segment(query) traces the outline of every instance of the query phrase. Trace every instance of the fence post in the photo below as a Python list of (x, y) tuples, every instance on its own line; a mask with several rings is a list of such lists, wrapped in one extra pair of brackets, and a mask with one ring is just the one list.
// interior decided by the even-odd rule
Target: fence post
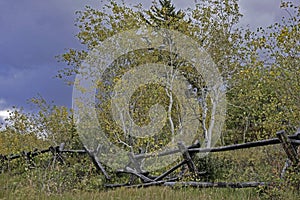
[(197, 168), (196, 168), (194, 163), (187, 148), (184, 144), (183, 142), (178, 142), (178, 147), (180, 151), (181, 152), (184, 159), (187, 163), (188, 167), (190, 171), (191, 172), (195, 174), (198, 174)]
[(3, 155), (0, 154), (0, 173), (4, 172), (5, 170), (5, 165), (7, 165), (6, 168), (7, 170), (8, 168), (7, 162), (8, 160), (7, 156)]
[(97, 170), (97, 171), (101, 171), (107, 180), (110, 180), (111, 178), (107, 173), (106, 171), (100, 162), (97, 156), (95, 155), (98, 153), (98, 149), (101, 147), (99, 145), (95, 153), (95, 151), (90, 151), (85, 145), (84, 148), (87, 153), (91, 159)]
[(22, 151), (22, 154), (25, 158), (27, 167), (30, 168), (30, 169), (35, 167), (36, 166), (34, 162), (33, 161), (32, 152), (28, 151), (30, 152)]
[(133, 152), (129, 152), (128, 155), (129, 159), (133, 166), (135, 170), (139, 173), (146, 173), (141, 169), (141, 165), (140, 160), (139, 162), (136, 158), (135, 160), (135, 156)]
[(58, 159), (60, 163), (64, 164), (65, 163), (63, 158), (61, 154), (65, 144), (63, 143), (62, 143), (58, 146), (54, 146), (56, 147), (50, 146), (49, 149), (51, 152), (53, 156), (53, 166), (54, 166), (57, 159)]
[(293, 165), (297, 165), (299, 162), (299, 161), (296, 149), (295, 148), (290, 139), (285, 132), (286, 131), (282, 131), (284, 130), (277, 132), (276, 134), (282, 145), (284, 150), (286, 153), (289, 159), (292, 163)]

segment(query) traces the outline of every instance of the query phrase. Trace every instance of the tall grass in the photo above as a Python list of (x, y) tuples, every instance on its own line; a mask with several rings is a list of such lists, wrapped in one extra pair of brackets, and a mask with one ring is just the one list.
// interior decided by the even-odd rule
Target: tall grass
[[(51, 169), (38, 168), (26, 171), (22, 170), (11, 170), (4, 173), (0, 174), (0, 199), (93, 199), (127, 199), (131, 200), (172, 199), (217, 199), (285, 199), (300, 199), (300, 195), (282, 181), (280, 187), (246, 188), (242, 189), (218, 188), (208, 188), (204, 189), (196, 188), (185, 188), (153, 187), (136, 189), (120, 188), (112, 190), (108, 190), (103, 187), (103, 178), (95, 173), (92, 165), (88, 169), (84, 169), (84, 162), (73, 166), (73, 168), (68, 168), (63, 165), (58, 165)], [(198, 167), (211, 173), (210, 176), (200, 178), (199, 181), (226, 181), (230, 182), (247, 181), (280, 181), (278, 177), (284, 163), (286, 157), (279, 144), (275, 146), (242, 150), (212, 154), (212, 156), (201, 162), (208, 162), (203, 164), (197, 163)], [(123, 182), (120, 178), (114, 182)]]

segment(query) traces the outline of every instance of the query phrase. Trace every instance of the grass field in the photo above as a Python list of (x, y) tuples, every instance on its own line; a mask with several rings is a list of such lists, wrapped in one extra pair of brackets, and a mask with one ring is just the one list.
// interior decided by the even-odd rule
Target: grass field
[(160, 200), (189, 199), (193, 200), (198, 199), (260, 199), (259, 195), (256, 193), (255, 189), (194, 189), (190, 188), (174, 189), (163, 187), (150, 187), (152, 188), (129, 189), (125, 188), (121, 188), (114, 190), (104, 191), (82, 192), (80, 191), (68, 192), (58, 195), (48, 195), (42, 192), (36, 191), (31, 188), (26, 188), (18, 189), (14, 191), (5, 190), (0, 192), (0, 199), (9, 199), (13, 200), (18, 199), (70, 199), (109, 199), (113, 200), (117, 199), (124, 200), (122, 199), (135, 200)]
[[(6, 200), (29, 199), (40, 199), (38, 200), (47, 199), (56, 200), (64, 199), (68, 200), (79, 199), (86, 199), (91, 200), (95, 199), (116, 200), (173, 200), (177, 199), (181, 200), (195, 200), (199, 199), (212, 200), (234, 200), (238, 199), (245, 200), (249, 199), (253, 200), (266, 199), (258, 193), (256, 189), (251, 188), (243, 189), (215, 188), (197, 189), (191, 188), (187, 188), (175, 189), (164, 187), (157, 187), (134, 189), (120, 188), (115, 190), (101, 191), (96, 191), (86, 192), (78, 191), (68, 192), (61, 194), (53, 194), (49, 195), (39, 191), (34, 190), (33, 188), (25, 188), (14, 190), (16, 191), (0, 190), (0, 199)], [(299, 196), (295, 196), (291, 193), (287, 192), (279, 199), (299, 200)]]
[[(260, 188), (245, 188), (241, 189), (221, 188), (173, 188), (160, 186), (145, 188), (134, 188), (130, 189), (126, 188), (110, 189), (108, 190), (103, 187), (101, 176), (97, 175), (92, 176), (88, 175), (83, 176), (84, 180), (77, 177), (75, 172), (79, 168), (73, 168), (69, 169), (63, 165), (49, 170), (41, 168), (26, 171), (14, 170), (0, 174), (0, 200), (33, 199), (86, 199), (90, 200), (94, 199), (147, 200), (189, 199), (194, 200), (201, 199), (210, 200), (228, 199), (232, 200), (239, 199), (243, 200), (248, 199), (284, 199), (293, 200), (300, 199), (300, 195), (287, 185), (281, 185), (280, 187)], [(216, 182), (220, 181), (224, 182), (265, 181), (278, 181), (278, 174), (281, 170), (286, 156), (279, 146), (265, 148), (259, 148), (214, 154), (214, 159), (210, 161), (212, 165), (206, 167), (213, 169), (211, 173), (217, 175), (210, 178)], [(297, 185), (299, 175), (295, 175)], [(80, 169), (86, 167), (78, 165)], [(202, 181), (211, 181), (209, 180), (199, 180)], [(117, 183), (122, 180), (116, 180)]]

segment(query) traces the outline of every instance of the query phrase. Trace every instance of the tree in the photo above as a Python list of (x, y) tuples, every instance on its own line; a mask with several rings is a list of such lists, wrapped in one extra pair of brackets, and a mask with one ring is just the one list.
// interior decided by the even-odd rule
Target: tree
[(275, 133), (280, 129), (288, 130), (292, 134), (299, 125), (299, 55), (299, 38), (299, 17), (300, 13), (299, 7), (290, 3), (283, 2), (281, 6), (288, 14), (287, 18), (283, 17), (281, 21), (269, 26), (266, 28), (258, 28), (256, 32), (248, 30), (244, 32), (244, 46), (246, 47), (243, 51), (245, 56), (241, 61), (243, 67), (232, 76), (234, 85), (228, 93), (230, 105), (229, 109), (227, 133), (230, 140), (235, 142), (246, 141), (275, 137)]
[[(169, 0), (163, 0), (156, 3), (148, 10), (143, 10), (141, 6), (137, 6), (136, 9), (127, 7), (124, 3), (120, 5), (113, 1), (109, 1), (104, 10), (100, 11), (88, 7), (82, 12), (78, 12), (79, 16), (77, 25), (81, 31), (77, 36), (82, 43), (86, 45), (88, 49), (92, 49), (107, 38), (116, 34), (121, 31), (125, 31), (143, 26), (149, 26), (174, 30), (181, 32), (193, 38), (206, 48), (212, 57), (217, 66), (224, 76), (224, 80), (230, 76), (238, 65), (238, 61), (233, 59), (227, 55), (237, 53), (239, 31), (233, 29), (234, 25), (238, 22), (240, 16), (237, 1), (204, 1), (195, 8), (185, 12), (179, 10), (178, 12)], [(146, 62), (161, 63), (174, 67), (175, 71), (180, 69), (191, 84), (191, 90), (197, 91), (195, 98), (201, 98), (202, 100), (200, 115), (197, 117), (201, 123), (202, 129), (199, 130), (200, 139), (206, 142), (207, 147), (211, 147), (212, 132), (209, 128), (210, 124), (213, 120), (212, 113), (209, 111), (212, 107), (212, 103), (202, 79), (199, 74), (195, 73), (190, 65), (175, 54), (171, 56), (169, 53), (158, 50), (151, 51), (147, 50), (136, 52), (122, 57), (112, 64), (110, 72), (114, 71), (114, 77), (109, 77), (108, 72), (105, 76), (109, 78), (106, 84), (99, 84), (98, 91), (105, 91), (103, 95), (98, 96), (101, 102), (108, 102), (107, 95), (112, 86), (113, 81), (117, 81), (125, 71), (124, 66), (132, 66), (139, 65)], [(139, 92), (135, 93), (136, 97), (143, 95), (145, 101), (150, 95), (157, 96), (150, 101), (146, 101), (138, 107), (144, 107), (144, 110), (134, 110), (137, 121), (139, 123), (145, 124), (149, 123), (149, 117), (141, 117), (143, 112), (148, 113), (151, 106), (157, 102), (158, 98), (164, 93), (169, 98), (162, 100), (169, 117), (169, 131), (165, 130), (165, 137), (168, 138), (168, 132), (174, 133), (175, 127), (173, 122), (180, 122), (180, 118), (176, 117), (174, 113), (176, 106), (176, 102), (171, 93), (162, 88), (153, 88), (147, 87), (151, 92), (145, 92), (145, 88), (140, 88)], [(128, 148), (131, 148), (132, 136), (119, 134), (123, 130), (117, 129), (112, 117), (109, 114), (110, 104), (102, 104), (100, 115), (104, 124), (102, 126), (107, 128), (107, 132), (117, 133), (118, 137), (114, 134), (111, 137), (117, 138), (117, 143), (124, 145)], [(81, 51), (71, 50), (62, 56), (62, 60), (70, 64), (70, 68), (61, 71), (60, 77), (68, 76), (73, 73), (77, 74), (80, 63), (84, 58), (87, 52)], [(166, 46), (172, 46), (172, 42), (166, 38)], [(146, 149), (149, 144), (147, 141), (144, 147)], [(157, 144), (157, 138), (151, 142)], [(163, 146), (167, 140), (157, 147)], [(181, 126), (177, 123), (177, 129)], [(140, 144), (139, 140), (134, 143)], [(123, 66), (118, 69), (116, 66)], [(115, 132), (111, 130), (119, 130)]]
[(47, 148), (51, 145), (55, 147), (65, 142), (66, 148), (82, 149), (82, 145), (77, 134), (73, 117), (72, 111), (63, 106), (60, 107), (48, 102), (40, 96), (31, 99), (31, 103), (35, 106), (36, 110), (35, 112), (25, 112), (21, 107), (20, 109), (16, 108), (9, 113), (9, 118), (5, 120), (5, 123), (0, 130), (0, 154), (18, 153), (20, 151), (31, 151), (36, 148), (41, 149)]
[(22, 109), (18, 109), (14, 108), (16, 109), (9, 113), (9, 117), (5, 120), (5, 124), (3, 126), (0, 130), (0, 154), (4, 155), (8, 155), (14, 153), (14, 154), (19, 153), (23, 151), (30, 151), (36, 148), (41, 148), (49, 145), (49, 143), (38, 138), (38, 133), (39, 133), (35, 127), (30, 115), (31, 114), (25, 113)]

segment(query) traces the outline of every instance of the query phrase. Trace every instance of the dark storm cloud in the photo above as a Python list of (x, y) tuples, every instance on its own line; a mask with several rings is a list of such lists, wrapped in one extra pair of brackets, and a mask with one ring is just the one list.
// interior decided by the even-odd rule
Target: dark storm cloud
[(73, 24), (75, 17), (74, 12), (78, 9), (82, 9), (84, 4), (79, 1), (63, 0), (28, 0), (24, 1), (18, 0), (12, 1), (2, 0), (0, 6), (0, 25), (1, 29), (0, 36), (0, 55), (1, 65), (4, 64), (12, 66), (10, 67), (23, 68), (34, 67), (34, 66), (46, 64), (55, 63), (54, 56), (62, 52), (66, 47), (79, 46), (74, 37), (76, 30)]
[[(75, 10), (82, 10), (86, 4), (91, 4), (95, 6), (101, 1), (59, 0), (28, 0), (24, 1), (20, 0), (9, 1), (5, 0), (0, 0), (0, 99), (5, 100), (6, 106), (17, 105), (24, 105), (27, 99), (34, 96), (39, 92), (49, 100), (55, 99), (60, 104), (71, 105), (71, 89), (64, 86), (62, 82), (53, 79), (57, 71), (62, 64), (57, 63), (55, 56), (63, 53), (66, 48), (80, 48), (80, 44), (75, 37), (77, 30), (74, 24), (76, 15)], [(4, 102), (1, 107), (5, 107)]]

